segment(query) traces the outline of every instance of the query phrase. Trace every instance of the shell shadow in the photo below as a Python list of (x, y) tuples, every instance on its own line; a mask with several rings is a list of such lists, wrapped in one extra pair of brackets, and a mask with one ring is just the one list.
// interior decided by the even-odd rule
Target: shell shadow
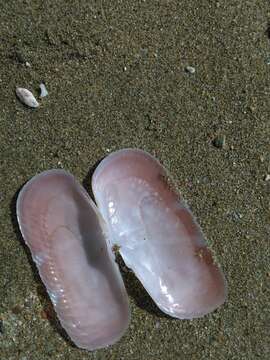
[(120, 269), (124, 282), (128, 295), (132, 298), (137, 306), (143, 310), (146, 311), (152, 315), (155, 315), (156, 317), (163, 318), (171, 319), (171, 317), (161, 311), (154, 302), (132, 270), (128, 269), (125, 264), (120, 254), (116, 254), (116, 261)]
[(19, 193), (23, 186), (23, 184), (15, 193), (10, 203), (10, 215), (15, 235), (18, 241), (22, 247), (26, 255), (32, 270), (34, 280), (36, 283), (37, 294), (40, 301), (42, 305), (43, 311), (45, 317), (48, 321), (50, 325), (63, 339), (70, 347), (77, 348), (70, 339), (65, 331), (62, 327), (53, 308), (51, 301), (48, 295), (45, 287), (40, 277), (37, 269), (32, 258), (31, 253), (24, 241), (22, 235), (20, 231), (19, 226), (17, 219), (16, 208), (16, 204)]
[(86, 176), (84, 178), (82, 182), (82, 184), (84, 188), (87, 192), (93, 201), (95, 202), (95, 200), (94, 195), (92, 190), (92, 186), (91, 181), (92, 183), (92, 177), (94, 172), (98, 166), (105, 157), (103, 157), (99, 160), (91, 167), (89, 169)]

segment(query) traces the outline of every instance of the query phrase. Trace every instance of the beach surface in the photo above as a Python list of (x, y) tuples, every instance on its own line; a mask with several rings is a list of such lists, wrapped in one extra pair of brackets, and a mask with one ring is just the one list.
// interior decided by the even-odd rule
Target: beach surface
[[(1, 1), (0, 24), (0, 214), (1, 233), (0, 242), (0, 360), (7, 360), (183, 360), (235, 360), (266, 360), (270, 358), (269, 332), (270, 314), (270, 204), (270, 10), (269, 1), (234, 0), (220, 1), (194, 0), (150, 1), (11, 0)], [(142, 148), (155, 156), (166, 166), (203, 229), (209, 245), (225, 274), (228, 284), (228, 298), (225, 304), (214, 312), (200, 319), (181, 321), (167, 317), (158, 310), (132, 273), (124, 269), (123, 276), (129, 294), (132, 318), (128, 331), (118, 343), (111, 347), (93, 352), (86, 352), (75, 347), (60, 327), (28, 250), (23, 242), (17, 225), (15, 208), (18, 192), (25, 182), (39, 172), (54, 168), (63, 168), (75, 175), (90, 193), (91, 174), (96, 164), (108, 153), (126, 147)], [(16, 98), (15, 89), (19, 86), (31, 90), (41, 104), (37, 109), (28, 108)], [(50, 95), (39, 100), (39, 86), (43, 81)]]

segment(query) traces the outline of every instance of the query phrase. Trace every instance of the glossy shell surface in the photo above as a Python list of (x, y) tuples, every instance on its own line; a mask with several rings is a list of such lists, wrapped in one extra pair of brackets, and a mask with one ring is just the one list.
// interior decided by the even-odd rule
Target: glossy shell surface
[(182, 319), (200, 317), (214, 310), (225, 301), (226, 293), (226, 283), (222, 272), (214, 261), (208, 248), (200, 228), (181, 196), (175, 189), (170, 177), (160, 163), (148, 153), (135, 149), (124, 149), (111, 154), (104, 159), (95, 170), (92, 181), (93, 192), (99, 209), (110, 227), (110, 238), (111, 246), (117, 245), (126, 265), (132, 269), (152, 298), (162, 311), (174, 317)]
[(107, 247), (107, 228), (95, 205), (86, 192), (69, 173), (62, 170), (52, 170), (37, 175), (24, 186), (19, 195), (17, 203), (17, 213), (19, 225), (24, 239), (30, 249), (33, 259), (37, 265), (40, 276), (47, 290), (62, 325), (74, 343), (79, 347), (90, 350), (104, 347), (114, 343), (120, 338), (128, 327), (129, 317), (128, 299), (119, 270), (115, 262), (111, 249)]

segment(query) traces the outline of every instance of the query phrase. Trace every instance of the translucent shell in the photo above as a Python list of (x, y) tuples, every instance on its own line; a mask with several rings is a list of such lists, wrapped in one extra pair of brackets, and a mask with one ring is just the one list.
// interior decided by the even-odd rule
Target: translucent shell
[(201, 230), (179, 193), (175, 190), (171, 180), (162, 166), (157, 160), (147, 153), (136, 149), (124, 149), (111, 154), (100, 163), (94, 173), (92, 181), (93, 192), (99, 209), (109, 225), (111, 246), (116, 244), (127, 266), (132, 269), (152, 298), (162, 311), (174, 317), (182, 319), (189, 319), (202, 316), (214, 310), (225, 301), (226, 293), (226, 284), (223, 274), (212, 258), (211, 253), (207, 247)]
[(128, 327), (129, 319), (128, 299), (119, 270), (115, 262), (111, 249), (107, 247), (107, 228), (95, 205), (84, 190), (69, 173), (61, 170), (51, 170), (36, 176), (25, 185), (19, 195), (17, 203), (17, 213), (19, 225), (24, 239), (38, 268), (40, 276), (46, 287), (61, 324), (75, 344), (79, 347), (91, 350), (107, 346), (116, 342), (123, 334)]

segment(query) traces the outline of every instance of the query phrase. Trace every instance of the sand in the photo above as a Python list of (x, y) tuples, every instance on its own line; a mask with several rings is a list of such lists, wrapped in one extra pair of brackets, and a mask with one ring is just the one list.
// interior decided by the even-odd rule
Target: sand
[[(268, 1), (228, 0), (223, 2), (202, 0), (162, 1), (79, 1), (1, 0), (0, 25), (0, 222), (1, 226), (0, 249), (0, 360), (95, 359), (135, 360), (270, 359), (269, 337), (270, 253), (269, 249), (270, 219), (269, 199), (270, 183), (266, 177), (270, 172), (270, 122), (269, 118), (270, 92), (270, 9)], [(97, 162), (110, 152), (125, 147), (139, 147), (158, 157), (169, 170), (203, 228), (209, 244), (226, 275), (229, 294), (226, 304), (212, 314), (193, 321), (179, 321), (165, 316), (157, 310), (132, 273), (124, 273), (130, 297), (132, 320), (128, 331), (121, 341), (110, 348), (88, 353), (73, 346), (59, 327), (35, 267), (19, 233), (15, 213), (16, 197), (21, 186), (34, 175), (46, 169), (63, 168), (71, 172), (89, 189), (91, 171)], [(15, 86), (26, 87), (38, 97), (39, 85), (44, 80), (49, 94), (37, 109), (26, 108), (15, 96)], [(195, 73), (187, 71), (187, 65), (195, 68)]]

